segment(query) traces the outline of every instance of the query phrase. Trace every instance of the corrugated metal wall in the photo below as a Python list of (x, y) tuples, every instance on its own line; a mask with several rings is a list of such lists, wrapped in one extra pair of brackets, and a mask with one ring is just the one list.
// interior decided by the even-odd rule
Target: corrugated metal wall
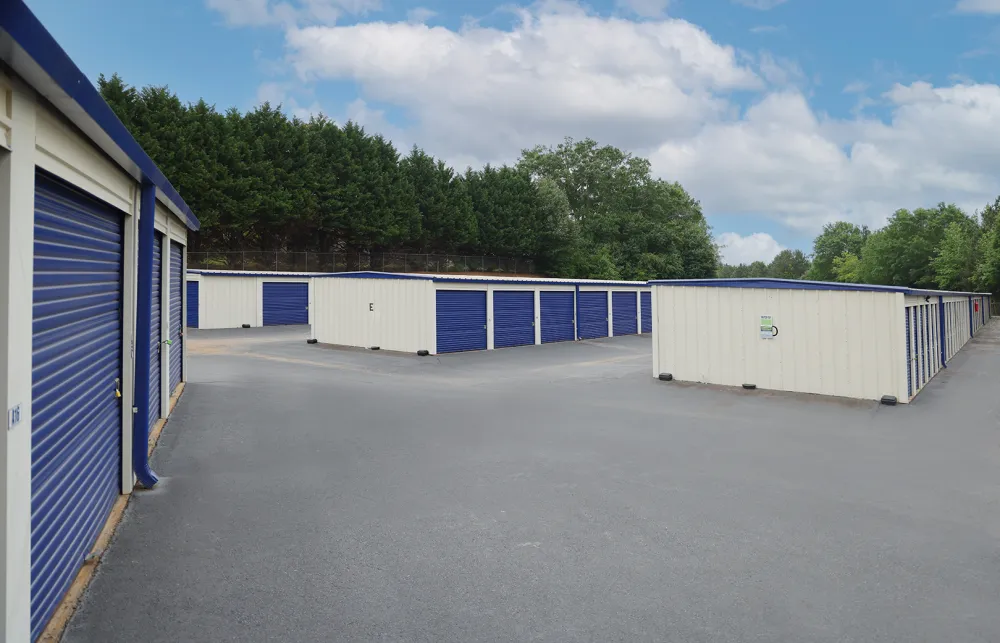
[(425, 350), (435, 353), (435, 288), (431, 280), (397, 279), (314, 278), (313, 283), (314, 294), (313, 311), (313, 335), (319, 342), (337, 345), (369, 347), (376, 345), (382, 349), (409, 352)]
[[(761, 388), (870, 399), (892, 394), (905, 400), (905, 331), (901, 318), (903, 295), (895, 293), (671, 286), (654, 286), (654, 326), (655, 340), (654, 369), (657, 373), (669, 372), (678, 380), (738, 386), (748, 382)], [(770, 315), (779, 335), (772, 339), (761, 339), (761, 315)]]
[[(310, 276), (304, 275), (273, 276), (199, 273), (188, 275), (200, 281), (198, 297), (197, 317), (198, 329), (240, 328), (244, 323), (254, 327), (279, 323), (308, 323), (308, 308), (311, 304), (308, 298)], [(299, 288), (297, 306), (301, 310), (294, 319), (278, 319), (275, 315), (283, 304), (272, 306), (266, 316), (264, 310), (264, 287), (273, 284), (295, 284), (289, 288)]]
[(199, 329), (239, 328), (244, 324), (256, 325), (259, 301), (257, 296), (258, 286), (257, 279), (253, 277), (212, 277), (201, 274), (199, 320)]

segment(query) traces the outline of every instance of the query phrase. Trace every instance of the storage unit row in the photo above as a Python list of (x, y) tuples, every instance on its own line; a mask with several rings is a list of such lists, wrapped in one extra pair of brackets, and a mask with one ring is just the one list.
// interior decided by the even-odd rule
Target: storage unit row
[(0, 488), (5, 491), (0, 533), (0, 641), (25, 643), (39, 639), (83, 564), (121, 494), (130, 493), (137, 480), (149, 487), (157, 482), (146, 458), (150, 427), (170, 413), (170, 399), (185, 378), (184, 306), (187, 233), (199, 227), (192, 212), (92, 86), (21, 0), (4, 0), (0, 15), (0, 227), (0, 352), (3, 356), (0, 396), (8, 420), (0, 436)]
[(760, 388), (866, 399), (882, 399), (909, 402), (989, 319), (989, 294), (959, 293), (881, 286), (768, 279), (653, 281), (653, 376), (670, 375), (673, 379), (731, 386), (750, 385)]
[(313, 337), (322, 343), (409, 352), (425, 350), (433, 354), (648, 333), (653, 329), (648, 285), (641, 282), (438, 276), (360, 272), (322, 275), (313, 278)]
[(199, 270), (188, 270), (188, 307), (187, 326), (192, 328), (213, 329), (306, 324), (310, 323), (310, 283), (313, 273), (250, 272)]

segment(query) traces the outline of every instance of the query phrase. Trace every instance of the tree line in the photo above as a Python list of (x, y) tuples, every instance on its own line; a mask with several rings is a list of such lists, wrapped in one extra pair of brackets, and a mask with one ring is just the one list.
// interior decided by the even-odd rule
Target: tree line
[(800, 250), (784, 250), (769, 264), (760, 261), (736, 266), (722, 265), (719, 271), (720, 277), (770, 277), (890, 285), (932, 289), (987, 292), (1000, 292), (1000, 197), (977, 212), (969, 214), (954, 205), (942, 203), (933, 208), (901, 209), (895, 212), (882, 228), (872, 231), (868, 227), (842, 221), (826, 224), (814, 241), (812, 257), (806, 257)]
[(351, 122), (339, 124), (320, 115), (303, 122), (266, 103), (245, 113), (233, 108), (220, 112), (203, 100), (185, 104), (166, 87), (131, 87), (117, 75), (97, 81), (103, 97), (199, 217), (203, 229), (191, 238), (191, 251), (275, 250), (366, 253), (385, 252), (461, 253), (529, 258), (545, 274), (562, 277), (624, 279), (714, 277), (719, 267), (718, 251), (698, 202), (678, 184), (653, 178), (648, 160), (588, 139), (526, 149), (515, 164), (458, 171), (416, 147), (402, 156), (388, 140)]

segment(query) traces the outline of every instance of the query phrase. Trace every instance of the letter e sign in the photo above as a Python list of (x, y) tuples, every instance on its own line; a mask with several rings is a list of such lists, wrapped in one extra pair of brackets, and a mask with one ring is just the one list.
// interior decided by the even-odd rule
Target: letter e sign
[(372, 312), (374, 311), (374, 306), (373, 302), (370, 302), (369, 307), (369, 311)]

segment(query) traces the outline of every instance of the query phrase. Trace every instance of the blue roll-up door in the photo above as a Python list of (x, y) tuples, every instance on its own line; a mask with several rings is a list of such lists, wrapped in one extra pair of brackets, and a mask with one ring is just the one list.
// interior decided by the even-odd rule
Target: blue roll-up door
[(534, 308), (534, 291), (494, 291), (494, 307), (493, 311), (494, 325), (494, 347), (499, 348), (526, 345), (535, 344)]
[(183, 335), (182, 300), (183, 284), (183, 250), (181, 245), (172, 241), (170, 245), (170, 281), (169, 285), (170, 313), (170, 331), (169, 370), (170, 374), (169, 383), (171, 396), (182, 379)]
[(478, 350), (485, 350), (487, 346), (487, 338), (486, 291), (459, 291), (437, 290), (436, 295), (436, 333), (438, 353)]
[(263, 287), (263, 326), (282, 325), (308, 324), (308, 283), (302, 282), (264, 282)]
[(121, 386), (123, 327), (123, 216), (111, 207), (38, 172), (35, 189), (32, 360), (30, 623), (32, 641), (38, 637), (75, 577), (95, 541), (120, 490), (122, 408), (115, 389)]
[(608, 312), (607, 291), (580, 291), (578, 305), (578, 321), (580, 338), (586, 339), (608, 337)]
[(199, 328), (199, 290), (200, 282), (196, 281), (187, 281), (187, 326), (190, 328)]
[(638, 334), (638, 321), (637, 296), (636, 292), (617, 291), (612, 293), (612, 301), (613, 331), (615, 336)]
[(162, 344), (161, 329), (162, 244), (163, 234), (154, 231), (153, 256), (152, 293), (150, 347), (149, 394), (149, 426), (153, 426), (160, 416), (161, 362), (161, 348)]
[(652, 333), (652, 315), (651, 292), (640, 292), (641, 302), (641, 315), (642, 333)]
[(540, 295), (540, 311), (541, 337), (542, 343), (547, 343), (565, 341), (573, 341), (575, 337), (575, 325), (574, 315), (575, 293), (559, 291), (548, 292), (542, 291)]

